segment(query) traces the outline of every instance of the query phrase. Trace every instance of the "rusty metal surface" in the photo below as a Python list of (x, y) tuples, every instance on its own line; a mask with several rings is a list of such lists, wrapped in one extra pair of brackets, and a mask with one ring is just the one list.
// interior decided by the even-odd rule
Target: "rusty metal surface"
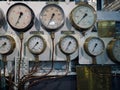
[(77, 66), (76, 70), (77, 72), (77, 90), (111, 90), (111, 70), (110, 66), (93, 65), (89, 65), (91, 66)]

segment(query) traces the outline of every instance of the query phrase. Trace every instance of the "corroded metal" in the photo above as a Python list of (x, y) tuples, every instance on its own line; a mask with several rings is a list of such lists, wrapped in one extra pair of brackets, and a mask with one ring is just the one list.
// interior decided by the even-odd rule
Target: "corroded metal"
[(77, 66), (76, 71), (77, 69), (77, 90), (111, 90), (111, 70), (110, 66), (93, 65), (89, 65), (91, 66)]

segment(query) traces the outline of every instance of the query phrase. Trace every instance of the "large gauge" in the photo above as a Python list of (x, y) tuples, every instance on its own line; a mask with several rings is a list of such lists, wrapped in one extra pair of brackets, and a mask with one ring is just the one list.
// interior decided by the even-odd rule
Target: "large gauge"
[(39, 55), (40, 54), (44, 51), (46, 47), (46, 43), (43, 37), (39, 35), (35, 35), (31, 37), (30, 37), (27, 43), (28, 48), (31, 53), (35, 55)]
[(55, 4), (49, 4), (45, 6), (42, 10), (40, 14), (40, 18), (42, 26), (48, 30), (51, 31), (59, 29), (64, 23), (65, 18), (64, 13), (64, 12), (60, 6)]
[(111, 59), (113, 61), (120, 64), (120, 39), (114, 39), (112, 40), (108, 43), (107, 50), (108, 55)]
[(0, 36), (0, 54), (3, 55), (7, 55), (11, 54), (14, 50), (16, 45), (15, 42), (15, 41), (12, 37), (8, 35), (3, 35), (5, 36)]
[(78, 42), (77, 42), (76, 38), (70, 35), (66, 35), (68, 36), (65, 36), (60, 39), (59, 46), (61, 51), (65, 54), (69, 55), (73, 53), (77, 50), (78, 46)]
[(70, 20), (72, 24), (76, 29), (81, 30), (86, 30), (90, 28), (95, 24), (96, 20), (96, 12), (94, 8), (90, 5), (85, 3), (81, 3), (71, 11), (70, 16)]
[(84, 44), (84, 48), (87, 53), (91, 56), (95, 56), (99, 55), (104, 51), (105, 47), (103, 40), (99, 39), (101, 38), (95, 37), (90, 37), (86, 39)]
[(7, 20), (10, 26), (15, 30), (19, 32), (23, 32), (28, 30), (33, 26), (34, 20), (34, 13), (31, 8), (26, 5), (27, 4), (21, 3), (17, 3), (15, 4), (14, 4), (8, 9), (7, 14)]

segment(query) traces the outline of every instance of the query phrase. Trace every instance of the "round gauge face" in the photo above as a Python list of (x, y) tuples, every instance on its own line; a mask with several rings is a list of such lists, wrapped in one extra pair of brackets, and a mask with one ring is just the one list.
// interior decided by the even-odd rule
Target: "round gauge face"
[(34, 18), (34, 13), (31, 8), (26, 5), (26, 4), (21, 3), (17, 3), (13, 5), (8, 9), (7, 14), (7, 20), (10, 26), (15, 30), (19, 32), (27, 31), (28, 30), (33, 26)]
[(71, 54), (75, 52), (78, 47), (78, 43), (75, 37), (68, 35), (69, 36), (65, 36), (60, 39), (60, 41), (59, 46), (61, 51), (65, 54)]
[(42, 10), (40, 14), (40, 17), (41, 23), (48, 31), (52, 31), (60, 28), (64, 23), (65, 18), (64, 13), (61, 7), (55, 4), (49, 4), (45, 6)]
[(33, 54), (38, 55), (42, 53), (45, 49), (46, 47), (46, 43), (44, 39), (40, 36), (39, 35), (35, 35), (30, 38), (29, 39), (27, 44), (29, 51)]
[(96, 20), (96, 11), (95, 10), (91, 5), (87, 4), (80, 4), (72, 10), (70, 14), (70, 18), (71, 22), (76, 29), (81, 30), (79, 29), (85, 30), (90, 28), (95, 24)]
[(107, 47), (107, 52), (110, 58), (114, 61), (120, 63), (120, 39), (115, 39), (111, 40)]
[(99, 55), (104, 51), (105, 47), (104, 43), (100, 38), (96, 37), (90, 37), (88, 38), (87, 38), (84, 44), (84, 48), (87, 53), (92, 56), (96, 56)]
[(8, 55), (12, 53), (15, 47), (15, 41), (11, 36), (5, 35), (7, 36), (0, 36), (0, 54), (4, 55)]

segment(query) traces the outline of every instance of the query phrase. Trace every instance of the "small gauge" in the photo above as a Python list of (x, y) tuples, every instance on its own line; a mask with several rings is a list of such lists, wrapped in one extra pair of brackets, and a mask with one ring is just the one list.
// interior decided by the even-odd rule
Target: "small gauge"
[(5, 21), (5, 20), (4, 14), (1, 8), (0, 9), (0, 28), (4, 25)]
[(71, 36), (72, 35), (68, 35), (63, 37), (60, 39), (59, 45), (60, 49), (64, 54), (68, 54), (68, 55), (72, 54), (76, 51), (78, 47), (78, 43), (75, 37)]
[(8, 35), (3, 35), (5, 36), (0, 36), (0, 54), (3, 55), (7, 55), (11, 54), (14, 50), (16, 45), (15, 42), (15, 41), (12, 37)]
[(111, 59), (113, 61), (120, 64), (120, 39), (114, 39), (112, 40), (108, 43), (107, 50), (108, 55)]
[(43, 37), (38, 35), (33, 35), (35, 36), (30, 37), (27, 43), (28, 48), (31, 53), (37, 55), (41, 54), (45, 49), (46, 47), (46, 43)]
[(58, 5), (54, 4), (49, 4), (45, 6), (42, 10), (40, 14), (40, 18), (42, 26), (44, 27), (49, 31), (57, 30), (58, 29), (62, 26), (63, 26), (65, 19), (64, 12), (62, 8)]
[(15, 4), (14, 4), (8, 9), (7, 14), (7, 20), (10, 26), (15, 30), (19, 32), (24, 32), (28, 30), (33, 26), (34, 20), (34, 13), (31, 8), (26, 5), (26, 4), (21, 3), (17, 3)]
[(81, 30), (86, 30), (90, 28), (95, 24), (96, 20), (96, 12), (94, 8), (90, 5), (85, 3), (81, 3), (71, 11), (70, 16), (70, 20), (72, 24), (76, 29)]
[(95, 37), (90, 37), (86, 39), (84, 44), (84, 48), (87, 53), (91, 56), (96, 56), (101, 54), (101, 52), (102, 54), (105, 48), (105, 46), (103, 40), (99, 39), (101, 38)]

